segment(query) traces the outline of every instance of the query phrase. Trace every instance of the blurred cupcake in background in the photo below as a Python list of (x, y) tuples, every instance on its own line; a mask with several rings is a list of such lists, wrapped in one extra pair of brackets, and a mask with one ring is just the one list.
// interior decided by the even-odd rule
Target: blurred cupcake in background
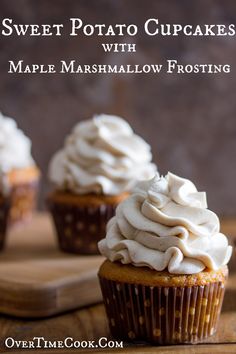
[(165, 345), (183, 343), (195, 343), (215, 333), (219, 319), (228, 273), (227, 264), (231, 256), (232, 248), (228, 243), (226, 236), (221, 233), (219, 220), (215, 213), (207, 209), (206, 196), (204, 192), (199, 192), (191, 181), (169, 173), (164, 177), (155, 176), (151, 181), (141, 182), (134, 192), (116, 208), (116, 214), (108, 223), (106, 237), (98, 243), (101, 254), (107, 258), (99, 270), (99, 276), (111, 332), (115, 338), (137, 341), (142, 340), (159, 345)]
[(0, 250), (4, 247), (6, 235), (8, 219), (9, 218), (10, 202), (10, 197), (9, 188), (6, 180), (6, 176), (0, 173)]
[(35, 208), (37, 199), (38, 183), (39, 183), (40, 173), (31, 155), (31, 141), (17, 126), (16, 122), (11, 118), (3, 116), (0, 112), (0, 175), (2, 180), (1, 187), (3, 198), (4, 201), (7, 193), (10, 203), (10, 208), (9, 223), (11, 224), (30, 219)]
[(64, 147), (53, 156), (49, 168), (49, 177), (56, 189), (49, 195), (48, 202), (55, 224), (61, 249), (68, 252), (87, 254), (98, 254), (97, 243), (104, 235), (107, 221), (113, 216), (116, 206), (127, 197), (138, 181), (152, 178), (156, 171), (156, 166), (151, 162), (152, 158), (150, 146), (140, 137), (135, 134), (127, 122), (119, 117), (102, 114), (95, 116), (91, 119), (77, 124), (65, 141)]

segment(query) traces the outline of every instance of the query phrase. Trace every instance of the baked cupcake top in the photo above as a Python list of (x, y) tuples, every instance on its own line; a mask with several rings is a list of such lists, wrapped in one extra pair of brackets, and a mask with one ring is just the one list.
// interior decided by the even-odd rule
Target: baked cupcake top
[(118, 205), (115, 216), (108, 222), (106, 238), (100, 241), (98, 245), (101, 253), (111, 261), (119, 261), (124, 264), (132, 264), (139, 267), (145, 266), (158, 271), (166, 270), (174, 274), (193, 274), (198, 273), (207, 268), (215, 270), (228, 263), (232, 252), (232, 247), (228, 245), (228, 240), (220, 231), (220, 224), (217, 215), (208, 209), (205, 192), (198, 192), (194, 184), (190, 181), (169, 173), (164, 177), (155, 176), (152, 180), (140, 183), (132, 195)]
[(156, 166), (151, 162), (152, 156), (150, 146), (140, 137), (135, 134), (127, 122), (119, 117), (102, 114), (95, 116), (90, 120), (80, 122), (75, 126), (70, 135), (66, 138), (64, 147), (53, 156), (49, 166), (49, 177), (51, 181), (58, 189), (67, 190), (79, 194), (95, 193), (109, 195), (117, 195), (125, 191), (130, 191), (139, 180), (148, 179), (152, 178), (156, 171)]
[(31, 141), (17, 126), (16, 122), (11, 118), (3, 116), (0, 112), (0, 176), (4, 176), (4, 175), (12, 170), (17, 169), (25, 168), (34, 165), (34, 161), (31, 155)]

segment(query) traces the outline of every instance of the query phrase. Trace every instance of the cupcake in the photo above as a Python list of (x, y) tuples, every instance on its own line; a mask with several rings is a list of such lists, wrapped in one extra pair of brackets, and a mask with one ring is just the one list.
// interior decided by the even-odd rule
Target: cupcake
[(17, 126), (15, 121), (11, 118), (5, 117), (0, 113), (0, 175), (4, 180), (4, 184), (8, 189), (10, 201), (10, 211), (9, 220), (10, 224), (29, 219), (32, 215), (32, 211), (35, 209), (37, 197), (37, 192), (40, 173), (31, 155), (31, 142)]
[(151, 161), (152, 157), (149, 145), (140, 137), (135, 134), (127, 122), (119, 117), (107, 115), (98, 115), (89, 120), (81, 122), (75, 126), (70, 135), (66, 138), (64, 147), (53, 156), (49, 166), (49, 178), (54, 186), (54, 191), (48, 196), (48, 204), (54, 220), (60, 248), (68, 252), (86, 254), (98, 254), (97, 243), (104, 235), (106, 223), (114, 214), (116, 206), (129, 195), (130, 191), (135, 185), (138, 180), (149, 179), (155, 174), (156, 167)]
[(132, 341), (142, 340), (158, 345), (163, 345), (183, 343), (196, 343), (213, 334), (216, 330), (222, 304), (228, 271), (227, 265), (232, 252), (232, 247), (228, 245), (227, 237), (220, 232), (219, 220), (215, 213), (207, 209), (206, 194), (198, 191), (192, 182), (169, 173), (164, 177), (155, 176), (152, 180), (140, 183), (132, 194), (117, 207), (115, 216), (108, 222), (106, 238), (99, 242), (99, 251), (108, 259), (100, 266), (99, 277), (110, 328), (112, 335), (116, 338)]

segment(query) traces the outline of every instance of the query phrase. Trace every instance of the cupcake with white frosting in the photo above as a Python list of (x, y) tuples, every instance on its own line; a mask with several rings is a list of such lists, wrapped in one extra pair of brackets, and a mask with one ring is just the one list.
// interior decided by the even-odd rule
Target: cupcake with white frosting
[(140, 183), (131, 195), (116, 208), (116, 215), (108, 222), (106, 238), (99, 242), (99, 250), (107, 259), (101, 267), (99, 273), (100, 281), (112, 334), (116, 337), (131, 340), (144, 340), (157, 344), (164, 344), (191, 343), (200, 341), (215, 332), (224, 295), (224, 288), (228, 273), (227, 264), (231, 256), (232, 250), (225, 235), (221, 233), (219, 220), (215, 213), (207, 209), (206, 193), (198, 191), (191, 181), (169, 173), (164, 177), (156, 176), (150, 181)]
[(64, 147), (53, 156), (49, 166), (49, 177), (55, 188), (54, 192), (49, 197), (49, 205), (52, 212), (59, 238), (60, 247), (66, 251), (78, 253), (97, 253), (97, 241), (104, 236), (106, 222), (111, 218), (118, 203), (127, 197), (138, 181), (152, 178), (156, 171), (156, 166), (151, 162), (152, 158), (150, 146), (140, 137), (135, 134), (127, 122), (118, 116), (102, 115), (95, 116), (90, 120), (84, 121), (77, 124), (65, 141)]
[(3, 116), (0, 112), (0, 177), (1, 181), (0, 185), (1, 195), (10, 198), (10, 223), (13, 223), (24, 220), (29, 219), (31, 216), (36, 204), (38, 185), (40, 173), (31, 155), (31, 141), (17, 126), (16, 122), (11, 118)]

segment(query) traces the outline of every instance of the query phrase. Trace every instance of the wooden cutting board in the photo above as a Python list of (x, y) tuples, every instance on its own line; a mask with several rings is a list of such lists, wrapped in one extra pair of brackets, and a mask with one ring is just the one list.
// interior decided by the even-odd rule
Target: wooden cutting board
[(72, 255), (60, 252), (57, 246), (57, 242), (50, 216), (43, 214), (36, 214), (33, 218), (32, 222), (26, 225), (20, 225), (9, 232), (5, 250), (0, 253), (0, 312), (11, 315), (22, 317), (41, 317), (54, 315), (65, 311), (100, 302), (102, 299), (97, 276), (98, 269), (103, 260), (101, 256), (86, 256)]

